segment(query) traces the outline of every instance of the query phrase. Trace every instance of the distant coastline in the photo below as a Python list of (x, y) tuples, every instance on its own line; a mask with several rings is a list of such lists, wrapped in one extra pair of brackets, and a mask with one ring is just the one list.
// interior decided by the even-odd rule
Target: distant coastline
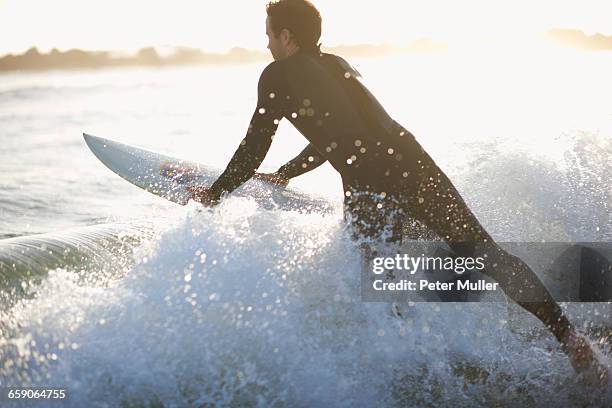
[[(54, 49), (47, 53), (41, 53), (35, 46), (24, 53), (19, 55), (8, 54), (0, 58), (0, 72), (24, 70), (87, 69), (99, 69), (115, 67), (140, 66), (158, 67), (209, 64), (239, 64), (270, 60), (269, 52), (250, 50), (236, 47), (225, 53), (210, 53), (194, 48), (180, 47), (172, 48), (171, 52), (160, 54), (155, 47), (142, 48), (132, 56), (109, 51), (88, 51), (77, 49), (62, 51)], [(413, 53), (436, 53), (448, 50), (448, 45), (423, 37), (404, 46), (362, 44), (358, 45), (343, 45), (329, 48), (323, 47), (323, 51), (335, 53), (348, 57), (357, 57), (361, 58)], [(594, 51), (612, 50), (612, 37), (597, 33), (589, 35), (580, 30), (555, 28), (545, 32), (544, 37), (549, 41), (577, 49)]]
[(562, 45), (584, 50), (605, 50), (612, 50), (612, 36), (606, 36), (600, 33), (596, 33), (590, 36), (580, 30), (572, 29), (561, 29), (557, 28), (548, 31), (545, 35), (546, 38), (554, 42), (560, 43)]
[[(181, 47), (174, 48), (172, 52), (167, 55), (162, 55), (153, 47), (143, 48), (133, 55), (123, 55), (107, 51), (87, 51), (76, 49), (69, 50), (64, 52), (54, 49), (47, 53), (41, 53), (35, 46), (24, 53), (19, 55), (6, 55), (0, 58), (0, 71), (72, 69), (97, 69), (114, 67), (143, 66), (157, 67), (204, 64), (238, 64), (270, 60), (270, 56), (268, 52), (249, 50), (241, 48), (234, 48), (226, 53), (209, 53), (198, 49)], [(427, 39), (421, 39), (412, 42), (402, 47), (387, 45), (351, 45), (328, 48), (323, 47), (323, 51), (336, 53), (350, 57), (369, 57), (407, 53), (426, 53), (446, 51), (447, 45)]]

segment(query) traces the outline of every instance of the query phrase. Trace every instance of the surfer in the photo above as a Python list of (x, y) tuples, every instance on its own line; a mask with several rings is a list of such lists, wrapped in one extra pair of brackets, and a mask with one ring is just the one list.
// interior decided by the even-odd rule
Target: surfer
[[(317, 9), (307, 0), (279, 0), (267, 4), (266, 31), (269, 49), (275, 61), (265, 68), (259, 80), (257, 105), (246, 135), (224, 171), (211, 187), (191, 187), (193, 199), (207, 205), (213, 205), (253, 176), (270, 182), (285, 185), (293, 178), (312, 170), (327, 161), (340, 173), (343, 182), (345, 215), (352, 228), (354, 237), (368, 243), (397, 243), (401, 241), (403, 219), (410, 217), (418, 220), (442, 238), (459, 256), (474, 256), (477, 251), (487, 252), (490, 263), (497, 266), (486, 272), (498, 282), (506, 294), (539, 319), (559, 341), (575, 369), (591, 384), (602, 384), (607, 381), (607, 374), (585, 337), (577, 332), (537, 276), (526, 264), (497, 245), (472, 213), (451, 181), (419, 144), (414, 135), (392, 119), (371, 93), (359, 80), (361, 74), (340, 57), (320, 51), (321, 18)], [(288, 119), (310, 143), (299, 155), (272, 174), (255, 173), (269, 149), (278, 124), (284, 118)], [(522, 294), (528, 290), (533, 297), (527, 302)]]

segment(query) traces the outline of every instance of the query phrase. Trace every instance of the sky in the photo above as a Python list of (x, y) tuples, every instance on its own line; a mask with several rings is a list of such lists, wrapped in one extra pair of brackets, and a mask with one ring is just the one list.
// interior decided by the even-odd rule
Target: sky
[[(215, 52), (223, 52), (235, 47), (264, 50), (266, 45), (265, 28), (265, 0), (154, 0), (0, 0), (0, 55), (8, 53), (20, 53), (35, 45), (41, 50), (79, 48), (89, 50), (134, 50), (148, 46), (187, 46)], [(612, 13), (612, 1), (608, 0), (381, 0), (374, 1), (356, 0), (313, 0), (323, 16), (323, 44), (329, 46), (344, 44), (379, 43), (405, 44), (416, 39), (426, 37), (452, 45), (494, 40), (502, 42), (527, 41), (552, 28), (576, 28), (591, 34), (597, 32), (612, 36), (612, 25), (609, 18)]]

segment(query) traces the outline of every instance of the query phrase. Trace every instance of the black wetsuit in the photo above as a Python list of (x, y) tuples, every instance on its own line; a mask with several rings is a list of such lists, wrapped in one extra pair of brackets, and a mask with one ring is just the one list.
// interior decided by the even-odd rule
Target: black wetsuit
[[(344, 60), (336, 55), (300, 52), (291, 57), (271, 63), (262, 73), (258, 88), (258, 103), (247, 134), (225, 171), (211, 188), (215, 196), (231, 191), (249, 179), (264, 159), (280, 120), (285, 117), (311, 142), (301, 154), (278, 171), (283, 177), (292, 178), (308, 171), (327, 161), (339, 172), (343, 181), (347, 211), (355, 216), (356, 224), (372, 225), (368, 228), (360, 228), (362, 235), (377, 236), (381, 233), (377, 215), (387, 212), (394, 201), (416, 204), (424, 202), (427, 191), (418, 192), (420, 186), (432, 173), (439, 178), (444, 176), (412, 135), (389, 116), (375, 98), (359, 80), (360, 75)], [(380, 199), (384, 207), (374, 211), (363, 211), (370, 199)]]
[[(506, 293), (544, 322), (559, 339), (566, 334), (569, 323), (538, 278), (521, 260), (507, 253), (496, 245), (467, 206), (451, 182), (419, 144), (413, 135), (392, 119), (359, 79), (360, 74), (343, 59), (335, 55), (316, 52), (299, 52), (295, 55), (269, 64), (261, 75), (258, 87), (258, 101), (248, 132), (224, 172), (210, 189), (218, 197), (235, 189), (251, 177), (264, 159), (280, 120), (285, 117), (311, 142), (301, 154), (278, 170), (284, 177), (291, 178), (306, 172), (327, 161), (341, 174), (345, 193), (345, 212), (357, 236), (389, 241), (401, 241), (402, 223), (406, 215), (418, 220), (446, 241), (460, 255), (472, 257), (476, 243), (487, 243), (496, 254), (498, 266), (488, 273), (500, 283)], [(525, 302), (520, 300), (520, 293), (527, 289), (535, 292), (541, 301)]]

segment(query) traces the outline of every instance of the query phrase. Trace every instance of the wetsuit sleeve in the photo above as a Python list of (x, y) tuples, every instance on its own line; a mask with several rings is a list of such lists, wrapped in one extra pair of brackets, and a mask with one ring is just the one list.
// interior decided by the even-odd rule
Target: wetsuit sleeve
[(247, 133), (224, 171), (208, 190), (216, 198), (220, 198), (225, 193), (229, 193), (251, 178), (266, 156), (279, 123), (283, 115), (279, 100), (280, 91), (279, 87), (280, 81), (279, 74), (274, 72), (274, 68), (270, 65), (265, 69), (260, 78), (258, 86), (258, 99), (257, 106), (251, 120)]
[(318, 151), (314, 145), (309, 144), (299, 155), (278, 169), (277, 173), (286, 179), (290, 179), (299, 176), (318, 167), (326, 161)]

